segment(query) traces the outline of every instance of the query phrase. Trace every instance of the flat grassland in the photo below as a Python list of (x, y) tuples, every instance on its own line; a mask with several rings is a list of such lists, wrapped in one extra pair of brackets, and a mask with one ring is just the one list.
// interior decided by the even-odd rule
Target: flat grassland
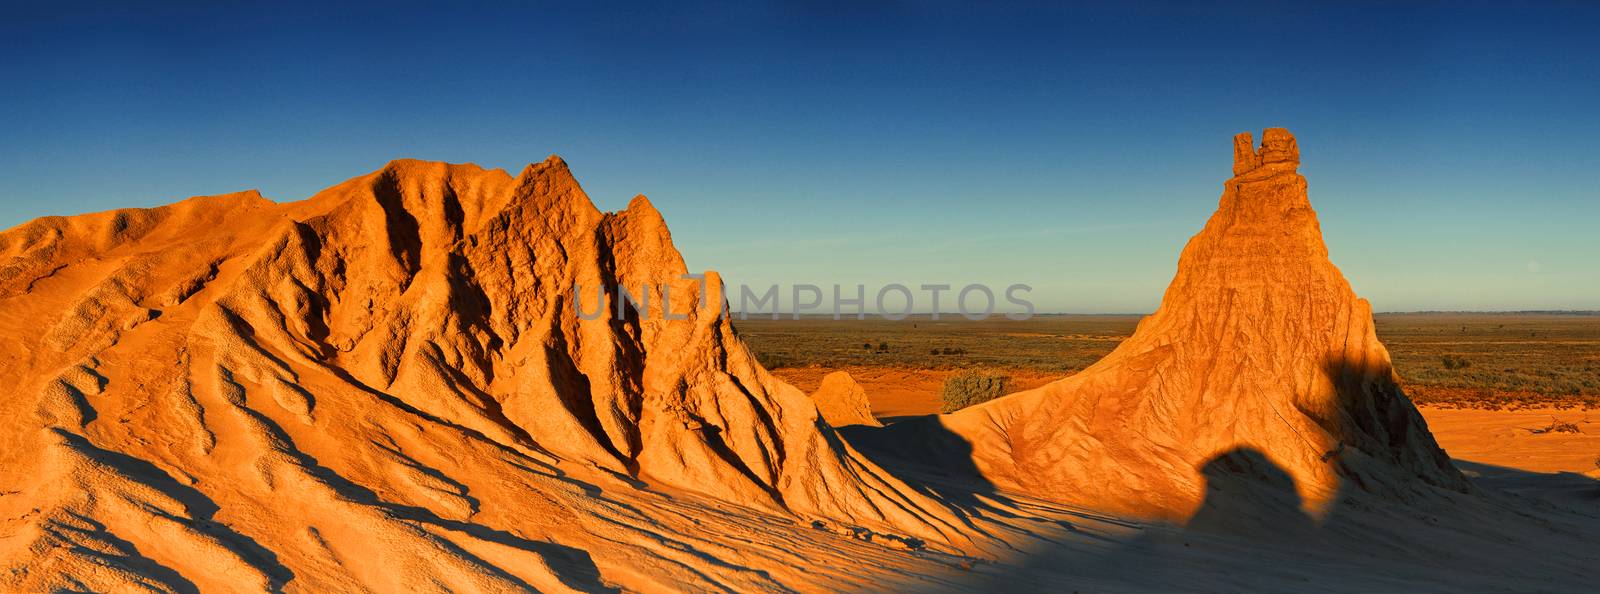
[[(976, 322), (957, 315), (913, 316), (901, 321), (803, 316), (799, 319), (751, 316), (741, 321), (735, 313), (734, 325), (764, 365), (786, 377), (806, 377), (805, 369), (883, 369), (948, 372), (968, 368), (992, 369), (1019, 375), (1028, 385), (1077, 372), (1106, 355), (1134, 331), (1141, 315), (1038, 315), (1020, 322), (999, 316)], [(1419, 313), (1376, 315), (1378, 333), (1388, 348), (1409, 395), (1419, 405), (1452, 408), (1511, 409), (1536, 408), (1600, 408), (1600, 315), (1546, 313)]]

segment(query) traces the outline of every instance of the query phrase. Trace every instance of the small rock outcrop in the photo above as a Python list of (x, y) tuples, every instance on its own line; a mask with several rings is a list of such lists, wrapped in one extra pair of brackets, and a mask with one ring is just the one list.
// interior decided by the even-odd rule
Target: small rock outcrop
[(846, 371), (836, 371), (826, 375), (816, 391), (811, 396), (824, 420), (832, 427), (841, 427), (853, 425), (882, 426), (872, 413), (869, 400), (864, 388)]

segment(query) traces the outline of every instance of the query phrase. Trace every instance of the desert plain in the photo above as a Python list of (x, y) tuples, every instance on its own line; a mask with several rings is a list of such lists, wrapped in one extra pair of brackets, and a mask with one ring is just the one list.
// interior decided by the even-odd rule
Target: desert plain
[[(1600, 315), (1545, 312), (1453, 313), (1377, 313), (1377, 331), (1395, 358), (1397, 371), (1440, 445), (1457, 461), (1544, 473), (1578, 475), (1600, 480), (1600, 338)], [(924, 313), (893, 322), (879, 318), (834, 320), (831, 315), (784, 314), (775, 319), (769, 315), (749, 315), (737, 323), (742, 337), (774, 374), (808, 393), (815, 393), (827, 374), (844, 371), (870, 396), (872, 414), (884, 423), (941, 412), (941, 389), (949, 377), (968, 369), (1008, 376), (1012, 390), (1032, 389), (1086, 366), (1108, 353), (1134, 330), (1141, 315), (1040, 315), (1019, 321), (998, 315), (976, 322), (953, 313), (934, 320)]]

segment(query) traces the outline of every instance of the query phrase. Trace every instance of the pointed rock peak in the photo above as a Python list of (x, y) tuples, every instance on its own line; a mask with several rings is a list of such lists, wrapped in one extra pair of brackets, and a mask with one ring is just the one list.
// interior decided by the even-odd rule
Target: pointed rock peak
[(637, 216), (642, 216), (658, 220), (663, 219), (659, 212), (653, 205), (645, 195), (641, 194), (631, 199), (626, 209), (627, 213)]
[(562, 158), (553, 154), (540, 162), (528, 164), (517, 177), (523, 184), (530, 180), (545, 179), (570, 181), (576, 183), (568, 165)]
[(644, 195), (636, 195), (624, 210), (608, 214), (608, 219), (613, 222), (611, 229), (615, 240), (628, 243), (656, 255), (664, 269), (677, 270), (684, 268), (682, 258), (672, 243), (671, 234), (662, 215)]
[(550, 155), (547, 159), (537, 163), (528, 163), (528, 167), (523, 167), (522, 172), (517, 175), (518, 186), (524, 186), (529, 183), (538, 183), (542, 181), (546, 183), (564, 183), (578, 184), (578, 179), (573, 178), (573, 172), (566, 165), (566, 161), (556, 155)]
[(570, 222), (569, 217), (577, 216), (582, 220), (599, 219), (603, 214), (593, 203), (568, 167), (567, 163), (558, 156), (552, 155), (542, 161), (526, 165), (512, 182), (506, 207), (519, 212), (518, 216), (530, 221), (549, 219)]
[(657, 237), (670, 244), (670, 232), (662, 215), (643, 194), (634, 196), (625, 209), (614, 214), (618, 219), (625, 222), (635, 232)]
[(519, 175), (518, 179), (530, 179), (542, 175), (552, 175), (572, 177), (569, 166), (560, 156), (553, 154), (542, 161), (528, 164)]
[(1288, 166), (1278, 168), (1292, 171), (1298, 166), (1300, 159), (1298, 147), (1295, 138), (1286, 128), (1268, 128), (1263, 131), (1262, 143), (1259, 148), (1255, 146), (1252, 134), (1246, 131), (1235, 136), (1234, 175), (1240, 176), (1268, 165), (1284, 163)]

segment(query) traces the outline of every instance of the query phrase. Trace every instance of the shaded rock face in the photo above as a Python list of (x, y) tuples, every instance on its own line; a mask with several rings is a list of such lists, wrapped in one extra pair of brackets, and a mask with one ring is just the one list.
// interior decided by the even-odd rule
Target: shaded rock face
[(851, 425), (882, 426), (872, 413), (869, 400), (865, 390), (847, 371), (837, 371), (828, 374), (823, 378), (816, 392), (811, 396), (823, 418), (831, 427), (842, 427)]
[(977, 470), (999, 486), (1137, 515), (1181, 520), (1192, 514), (1204, 496), (1205, 481), (1198, 471), (1208, 460), (1237, 449), (1259, 451), (1291, 475), (1308, 512), (1316, 514), (1342, 489), (1350, 488), (1403, 498), (1419, 483), (1460, 491), (1468, 488), (1397, 383), (1387, 351), (1375, 336), (1371, 310), (1330, 262), (1303, 177), (1298, 174), (1299, 152), (1295, 139), (1284, 129), (1268, 129), (1258, 149), (1247, 132), (1235, 138), (1235, 176), (1227, 182), (1217, 211), (1183, 251), (1177, 272), (1160, 305), (1115, 352), (1076, 376), (943, 417), (944, 427), (971, 442)]
[[(582, 559), (639, 578), (634, 587), (765, 589), (770, 576), (732, 564), (713, 566), (682, 552), (700, 547), (638, 507), (639, 489), (693, 494), (787, 517), (811, 518), (939, 543), (959, 540), (950, 514), (861, 458), (822, 421), (808, 397), (758, 366), (721, 313), (722, 285), (716, 274), (684, 279), (687, 271), (658, 212), (641, 196), (617, 214), (597, 211), (562, 161), (553, 157), (513, 177), (500, 170), (403, 160), (295, 203), (275, 204), (254, 193), (192, 199), (169, 207), (40, 219), (0, 234), (0, 345), (9, 362), (0, 373), (7, 424), (0, 435), (0, 544), (0, 590), (127, 587), (271, 590), (290, 581), (315, 590), (425, 590), (590, 589), (593, 567), (563, 574), (560, 565), (576, 559), (531, 542), (538, 538), (587, 551)], [(595, 303), (619, 284), (640, 304)]]

